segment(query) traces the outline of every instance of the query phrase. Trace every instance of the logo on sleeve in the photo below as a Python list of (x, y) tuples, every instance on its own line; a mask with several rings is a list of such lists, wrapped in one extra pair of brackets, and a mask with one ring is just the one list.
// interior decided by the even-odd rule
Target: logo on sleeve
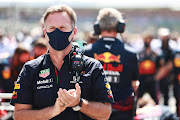
[(111, 88), (109, 83), (105, 83), (107, 84), (105, 85), (107, 89), (110, 89)]
[(20, 84), (16, 84), (14, 88), (15, 89), (20, 89)]
[(39, 76), (40, 77), (45, 78), (50, 75), (50, 69), (48, 68), (49, 69), (42, 70), (40, 71)]
[(17, 99), (17, 92), (13, 91), (12, 99)]
[(113, 97), (110, 84), (108, 83), (107, 82), (105, 86), (108, 90), (107, 89), (108, 94), (108, 98), (113, 98)]

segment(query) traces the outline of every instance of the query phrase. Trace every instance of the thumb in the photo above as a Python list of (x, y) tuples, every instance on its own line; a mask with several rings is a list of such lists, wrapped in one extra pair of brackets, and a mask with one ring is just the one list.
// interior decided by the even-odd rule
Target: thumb
[(81, 93), (81, 89), (78, 83), (75, 84), (76, 91), (76, 95), (79, 95), (80, 97)]

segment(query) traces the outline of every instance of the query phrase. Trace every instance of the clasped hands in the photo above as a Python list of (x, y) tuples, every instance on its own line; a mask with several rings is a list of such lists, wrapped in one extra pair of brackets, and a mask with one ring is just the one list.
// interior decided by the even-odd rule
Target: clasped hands
[(60, 88), (58, 92), (57, 91), (58, 97), (56, 101), (57, 103), (58, 101), (58, 105), (59, 105), (64, 109), (66, 109), (68, 107), (73, 107), (79, 104), (80, 100), (81, 93), (81, 89), (78, 83), (75, 84), (75, 89), (72, 89), (68, 90)]

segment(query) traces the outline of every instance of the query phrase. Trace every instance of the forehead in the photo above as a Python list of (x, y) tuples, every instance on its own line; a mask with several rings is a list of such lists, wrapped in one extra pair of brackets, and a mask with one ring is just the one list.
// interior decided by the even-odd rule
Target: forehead
[(50, 25), (69, 25), (67, 24), (71, 25), (71, 20), (69, 16), (66, 12), (53, 12), (55, 13), (50, 13), (47, 18), (45, 22), (45, 23), (47, 26)]

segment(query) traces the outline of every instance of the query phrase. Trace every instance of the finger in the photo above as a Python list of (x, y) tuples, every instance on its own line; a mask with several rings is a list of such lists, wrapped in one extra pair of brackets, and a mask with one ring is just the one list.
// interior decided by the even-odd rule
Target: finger
[(66, 102), (66, 104), (71, 103), (73, 99), (73, 95), (69, 94), (66, 89), (64, 89), (60, 91), (61, 95)]
[(76, 95), (79, 95), (80, 97), (81, 93), (81, 89), (78, 83), (75, 84), (76, 91)]
[(68, 102), (72, 101), (73, 95), (72, 95), (65, 89), (63, 89), (63, 94), (62, 95), (64, 99)]
[(60, 89), (58, 92), (58, 97), (61, 101), (61, 102), (65, 104), (66, 103), (68, 102), (64, 99), (63, 94), (64, 94), (61, 88)]
[(62, 101), (58, 98), (57, 97), (58, 104), (62, 107), (64, 107), (64, 103), (62, 103)]
[(75, 89), (71, 89), (67, 91), (69, 92), (67, 93), (69, 93), (73, 95), (76, 90)]

